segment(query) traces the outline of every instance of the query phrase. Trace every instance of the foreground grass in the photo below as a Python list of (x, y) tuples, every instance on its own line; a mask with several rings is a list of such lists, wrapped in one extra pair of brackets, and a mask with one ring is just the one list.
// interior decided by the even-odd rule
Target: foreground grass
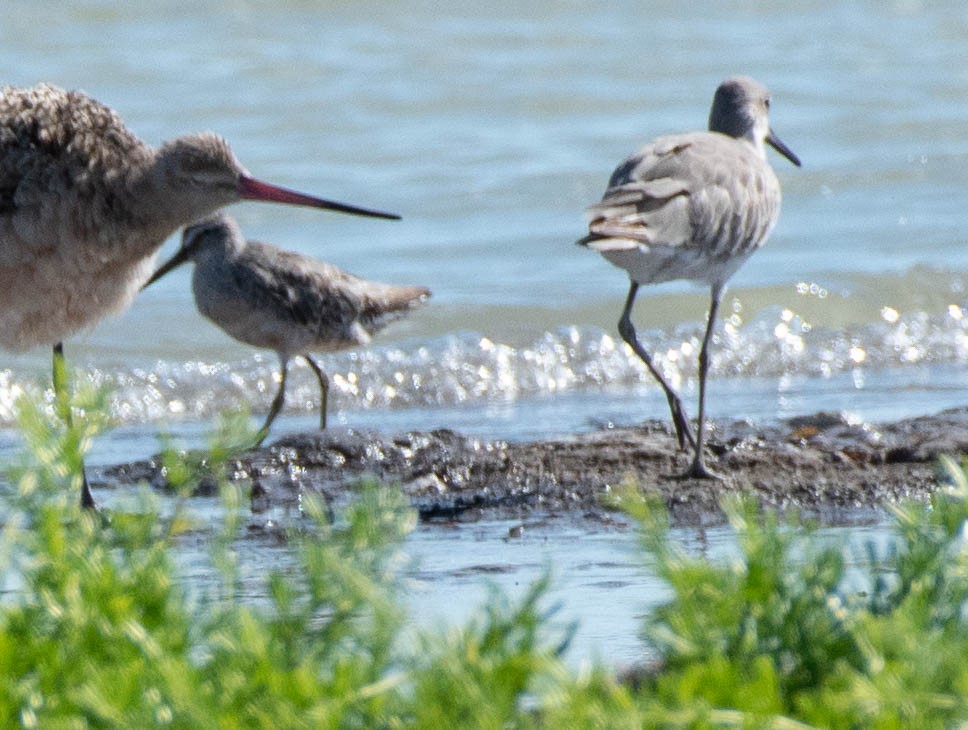
[[(312, 527), (291, 538), (301, 568), (295, 577), (278, 572), (266, 576), (268, 602), (259, 606), (237, 603), (237, 491), (223, 483), (227, 517), (211, 556), (224, 581), (209, 595), (189, 595), (180, 582), (170, 549), (189, 520), (184, 497), (173, 514), (161, 515), (150, 493), (134, 513), (114, 513), (109, 523), (76, 507), (78, 465), (85, 445), (101, 426), (104, 403), (89, 393), (70, 429), (54, 427), (48, 415), (30, 403), (21, 404), (21, 423), (33, 457), (16, 475), (17, 488), (0, 537), (0, 627), (0, 727), (356, 728), (667, 727), (949, 727), (968, 721), (968, 478), (950, 462), (951, 485), (928, 504), (895, 509), (896, 536), (848, 572), (844, 548), (821, 544), (807, 529), (782, 526), (743, 500), (724, 505), (740, 544), (740, 557), (722, 564), (687, 554), (670, 539), (665, 514), (627, 490), (622, 507), (641, 523), (643, 558), (673, 588), (673, 597), (649, 618), (643, 633), (661, 659), (634, 682), (618, 682), (604, 666), (576, 672), (560, 662), (566, 638), (552, 631), (543, 602), (547, 581), (539, 581), (515, 601), (495, 592), (472, 623), (440, 635), (428, 632), (403, 642), (407, 622), (399, 597), (401, 542), (414, 524), (414, 515), (399, 492), (371, 485), (332, 523), (310, 498), (305, 505)], [(227, 423), (213, 444), (208, 461), (217, 465), (245, 435)], [(167, 474), (183, 496), (191, 491), (194, 468), (170, 453)]]

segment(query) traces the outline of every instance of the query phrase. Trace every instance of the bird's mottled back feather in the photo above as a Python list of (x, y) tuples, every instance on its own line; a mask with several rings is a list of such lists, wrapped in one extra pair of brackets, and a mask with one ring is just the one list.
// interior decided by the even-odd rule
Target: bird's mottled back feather
[(241, 232), (225, 214), (218, 214), (209, 222), (193, 227), (206, 229), (196, 237), (200, 248), (192, 254), (196, 264), (193, 285), (197, 305), (201, 312), (233, 337), (254, 346), (270, 348), (287, 355), (339, 349), (368, 342), (372, 334), (428, 298), (431, 293), (423, 287), (399, 286), (366, 281), (330, 264), (267, 244), (243, 239)]
[[(18, 350), (37, 344), (53, 344), (109, 312), (118, 311), (132, 299), (140, 276), (150, 268), (150, 256), (161, 241), (132, 240), (130, 230), (104, 224), (108, 221), (123, 224), (132, 208), (118, 197), (118, 177), (151, 160), (152, 151), (132, 134), (112, 110), (81, 93), (43, 84), (28, 88), (0, 88), (0, 347)], [(65, 284), (65, 279), (84, 282), (83, 288)]]
[(0, 93), (0, 212), (6, 215), (23, 208), (51, 207), (51, 191), (73, 190), (78, 200), (85, 199), (110, 206), (111, 200), (97, 200), (98, 195), (109, 194), (109, 188), (99, 186), (102, 175), (117, 174), (139, 159), (147, 160), (151, 151), (126, 128), (120, 117), (111, 109), (80, 92), (63, 90), (45, 83), (29, 88), (4, 88)]
[(393, 315), (405, 312), (429, 296), (429, 291), (423, 288), (382, 284), (364, 280), (340, 269), (334, 265), (258, 242), (249, 242), (233, 268), (238, 277), (255, 277), (258, 281), (240, 282), (242, 291), (248, 285), (262, 300), (260, 304), (277, 310), (280, 315), (313, 330), (321, 341), (351, 341), (357, 334), (353, 325), (358, 324), (370, 336), (394, 319)]

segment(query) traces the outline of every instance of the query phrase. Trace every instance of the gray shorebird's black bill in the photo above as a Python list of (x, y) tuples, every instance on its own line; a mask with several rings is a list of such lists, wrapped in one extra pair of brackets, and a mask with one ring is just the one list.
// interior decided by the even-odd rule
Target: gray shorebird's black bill
[(239, 191), (242, 199), (261, 201), (320, 208), (355, 215), (394, 220), (400, 220), (400, 215), (355, 206), (312, 196), (268, 183), (243, 175), (239, 183)]
[(795, 166), (800, 167), (801, 163), (800, 159), (774, 134), (772, 130), (770, 130), (766, 138), (766, 142), (782, 155), (792, 162)]
[(162, 277), (188, 260), (188, 249), (183, 246), (169, 260), (156, 270), (156, 271), (151, 277), (141, 288), (142, 291)]

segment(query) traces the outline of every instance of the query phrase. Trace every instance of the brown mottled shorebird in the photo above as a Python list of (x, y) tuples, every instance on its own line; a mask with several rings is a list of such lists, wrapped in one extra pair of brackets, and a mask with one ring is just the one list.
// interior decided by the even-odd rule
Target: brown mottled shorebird
[[(321, 199), (258, 181), (245, 170), (223, 139), (209, 132), (178, 138), (155, 149), (135, 137), (114, 111), (80, 92), (43, 84), (28, 88), (0, 88), (0, 348), (22, 350), (39, 345), (54, 346), (55, 373), (63, 359), (62, 340), (127, 305), (150, 274), (155, 253), (167, 237), (177, 229), (225, 205), (243, 200), (258, 200), (323, 208), (347, 213), (393, 219), (398, 216)], [(81, 504), (94, 505), (85, 477)], [(55, 377), (55, 390), (65, 387)]]
[[(590, 208), (588, 235), (577, 242), (594, 250), (629, 273), (631, 285), (619, 324), (620, 335), (643, 361), (666, 393), (680, 448), (688, 441), (695, 451), (687, 476), (707, 478), (718, 476), (705, 465), (703, 445), (706, 379), (709, 366), (708, 349), (717, 312), (727, 281), (746, 259), (765, 242), (779, 215), (781, 196), (779, 181), (766, 159), (764, 143), (768, 143), (798, 167), (801, 163), (797, 156), (771, 132), (768, 116), (770, 96), (766, 88), (749, 77), (726, 79), (715, 92), (709, 119), (709, 131), (659, 137), (625, 160), (613, 173), (602, 201)], [(699, 408), (696, 438), (692, 433), (678, 394), (671, 388), (638, 339), (630, 314), (640, 285), (681, 279), (703, 282), (711, 286), (711, 302), (699, 360)]]
[(181, 249), (145, 283), (146, 287), (189, 259), (195, 263), (192, 283), (196, 304), (202, 314), (234, 338), (252, 346), (274, 350), (279, 355), (281, 371), (280, 384), (260, 433), (260, 443), (268, 434), (271, 425), (283, 406), (289, 360), (295, 355), (302, 356), (318, 378), (321, 392), (320, 428), (326, 428), (328, 378), (309, 353), (339, 350), (368, 343), (374, 333), (430, 297), (430, 291), (424, 287), (388, 285), (363, 280), (327, 263), (263, 243), (246, 240), (234, 219), (221, 212), (184, 229)]

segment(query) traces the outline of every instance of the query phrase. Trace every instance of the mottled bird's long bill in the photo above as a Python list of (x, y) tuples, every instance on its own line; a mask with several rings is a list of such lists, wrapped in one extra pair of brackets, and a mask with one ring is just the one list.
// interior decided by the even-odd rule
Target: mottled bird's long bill
[(240, 180), (240, 194), (243, 199), (258, 201), (271, 202), (320, 208), (355, 215), (393, 220), (400, 220), (400, 215), (360, 207), (320, 198), (261, 181), (247, 176), (243, 176)]
[(189, 257), (187, 248), (183, 246), (168, 261), (158, 268), (152, 276), (141, 288), (143, 290), (171, 271), (187, 261)]

